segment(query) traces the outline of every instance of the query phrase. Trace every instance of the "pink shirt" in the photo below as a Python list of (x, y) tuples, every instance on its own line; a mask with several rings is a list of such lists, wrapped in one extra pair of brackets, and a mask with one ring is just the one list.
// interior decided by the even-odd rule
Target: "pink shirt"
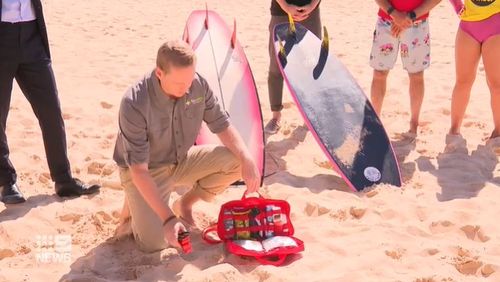
[[(395, 9), (396, 10), (404, 12), (409, 12), (415, 9), (420, 6), (423, 2), (425, 0), (389, 0), (390, 3)], [(391, 20), (392, 18), (386, 12), (381, 9), (379, 9), (378, 15), (382, 18), (384, 19)], [(428, 17), (428, 13), (427, 13), (416, 19), (419, 19), (417, 20), (425, 19)]]

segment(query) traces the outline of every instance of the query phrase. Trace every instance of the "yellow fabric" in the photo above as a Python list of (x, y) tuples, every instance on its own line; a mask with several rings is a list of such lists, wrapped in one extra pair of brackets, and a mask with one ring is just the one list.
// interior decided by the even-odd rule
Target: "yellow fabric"
[(500, 0), (465, 0), (465, 8), (464, 12), (460, 15), (461, 20), (468, 21), (480, 21), (488, 18), (495, 14), (500, 13)]

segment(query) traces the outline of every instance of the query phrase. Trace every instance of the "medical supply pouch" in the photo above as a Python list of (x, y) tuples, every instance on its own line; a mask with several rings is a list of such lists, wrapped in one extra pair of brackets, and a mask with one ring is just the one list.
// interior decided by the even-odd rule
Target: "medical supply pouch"
[[(204, 240), (211, 244), (215, 244), (225, 242), (226, 249), (231, 253), (243, 256), (254, 257), (262, 264), (278, 266), (282, 264), (288, 255), (297, 253), (304, 250), (304, 244), (300, 239), (293, 237), (294, 229), (290, 219), (290, 204), (284, 200), (270, 199), (263, 198), (259, 193), (259, 197), (247, 197), (245, 193), (241, 200), (233, 200), (222, 205), (219, 215), (217, 224), (209, 227), (204, 230), (202, 235)], [(208, 235), (216, 231), (219, 238), (218, 240)]]

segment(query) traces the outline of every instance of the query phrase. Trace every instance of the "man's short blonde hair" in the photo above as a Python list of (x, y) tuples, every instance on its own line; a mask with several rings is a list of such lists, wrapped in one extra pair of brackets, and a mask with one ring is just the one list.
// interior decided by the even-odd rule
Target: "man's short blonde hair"
[(185, 67), (192, 66), (195, 62), (196, 58), (195, 54), (193, 50), (186, 42), (179, 40), (172, 40), (164, 43), (159, 49), (157, 55), (156, 64), (159, 68), (165, 72), (169, 71), (170, 66), (179, 67)]

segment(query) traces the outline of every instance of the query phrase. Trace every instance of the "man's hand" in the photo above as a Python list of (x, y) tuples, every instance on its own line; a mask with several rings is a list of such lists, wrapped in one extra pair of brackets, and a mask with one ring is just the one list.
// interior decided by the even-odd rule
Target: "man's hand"
[(309, 16), (309, 14), (301, 13), (302, 12), (297, 12), (294, 14), (292, 14), (292, 17), (295, 22), (300, 22), (306, 20)]
[(391, 26), (391, 32), (392, 36), (396, 37), (396, 38), (400, 36), (400, 34), (407, 28), (403, 28), (399, 26), (393, 22)]
[(316, 8), (319, 3), (319, 0), (312, 0), (310, 4), (303, 6), (300, 7), (292, 5), (295, 9), (295, 14), (292, 13), (292, 16), (295, 21), (299, 22), (307, 19), (310, 15)]
[(183, 225), (179, 219), (175, 218), (176, 219), (173, 219), (168, 222), (163, 227), (164, 237), (168, 244), (176, 248), (181, 248), (181, 247), (178, 241), (178, 235), (180, 232), (187, 231), (186, 227)]
[(293, 16), (296, 12), (297, 14), (297, 9), (298, 7), (292, 4), (289, 4), (285, 1), (278, 1), (279, 4), (283, 11), (284, 11), (288, 14), (291, 14)]
[(260, 187), (260, 183), (261, 179), (259, 171), (253, 160), (250, 158), (244, 158), (242, 161), (242, 168), (241, 166), (242, 172), (242, 177), (247, 187), (247, 193), (253, 193), (258, 191)]
[(300, 7), (292, 4), (288, 4), (287, 2), (283, 0), (284, 1), (277, 1), (280, 6), (282, 9), (284, 11), (292, 16), (293, 20), (299, 22), (307, 19), (308, 18), (310, 14), (318, 4), (320, 0), (313, 0), (309, 5), (301, 6)]
[(408, 17), (406, 13), (395, 10), (391, 15), (392, 19), (393, 19), (393, 23), (400, 27), (403, 30), (411, 26), (412, 24), (412, 20)]

